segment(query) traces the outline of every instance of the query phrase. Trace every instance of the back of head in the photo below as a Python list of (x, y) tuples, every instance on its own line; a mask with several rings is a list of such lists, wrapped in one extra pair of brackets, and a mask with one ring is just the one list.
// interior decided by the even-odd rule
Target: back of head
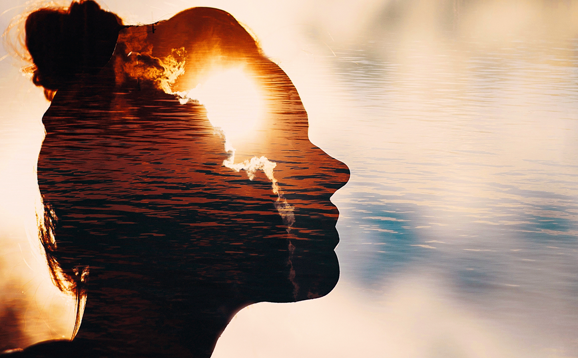
[(56, 8), (42, 8), (33, 12), (28, 16), (25, 24), (26, 40), (26, 46), (31, 56), (35, 66), (33, 77), (34, 84), (44, 87), (47, 99), (51, 100), (57, 90), (65, 86), (80, 73), (94, 74), (108, 62), (114, 50), (119, 31), (122, 27), (122, 20), (114, 14), (101, 9), (97, 3), (91, 0), (72, 3), (68, 9)]

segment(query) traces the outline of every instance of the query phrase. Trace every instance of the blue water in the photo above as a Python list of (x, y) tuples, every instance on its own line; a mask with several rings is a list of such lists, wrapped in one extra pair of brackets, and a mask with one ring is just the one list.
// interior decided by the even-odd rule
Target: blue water
[[(385, 293), (408, 272), (444, 286), (446, 295), (465, 303), (485, 317), (500, 323), (515, 338), (528, 340), (521, 325), (557, 336), (563, 343), (562, 354), (577, 355), (576, 335), (578, 313), (578, 155), (578, 42), (574, 40), (545, 39), (489, 44), (475, 38), (440, 38), (433, 44), (426, 41), (396, 42), (399, 34), (391, 33), (384, 37), (333, 48), (336, 56), (330, 60), (344, 92), (344, 103), (358, 116), (341, 119), (348, 122), (348, 135), (338, 139), (332, 149), (352, 168), (352, 180), (337, 196), (342, 215), (338, 227), (343, 239), (338, 250), (344, 277), (376, 297)], [(492, 50), (475, 51), (486, 46)]]

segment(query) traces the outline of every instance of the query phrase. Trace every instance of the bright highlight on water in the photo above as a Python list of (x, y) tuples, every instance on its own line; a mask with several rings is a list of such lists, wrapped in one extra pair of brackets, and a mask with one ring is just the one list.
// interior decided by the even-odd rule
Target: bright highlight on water
[(247, 75), (242, 67), (236, 67), (214, 73), (208, 80), (198, 85), (192, 90), (173, 93), (178, 96), (182, 105), (190, 100), (197, 101), (204, 106), (207, 112), (207, 116), (212, 125), (220, 131), (225, 138), (225, 150), (229, 155), (228, 159), (223, 161), (223, 166), (238, 171), (245, 170), (249, 179), (253, 180), (257, 171), (261, 169), (272, 183), (272, 190), (278, 197), (275, 206), (282, 218), (289, 232), (295, 221), (294, 214), (294, 208), (288, 203), (279, 187), (278, 182), (274, 176), (274, 170), (276, 163), (271, 161), (264, 156), (256, 156), (235, 164), (235, 154), (236, 150), (233, 145), (233, 141), (238, 143), (257, 131), (265, 113), (262, 95), (256, 85)]

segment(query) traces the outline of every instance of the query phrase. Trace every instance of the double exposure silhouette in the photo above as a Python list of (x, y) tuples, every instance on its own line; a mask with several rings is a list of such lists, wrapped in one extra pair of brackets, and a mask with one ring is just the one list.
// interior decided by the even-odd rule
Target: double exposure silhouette
[[(167, 20), (144, 26), (123, 26), (120, 19), (90, 0), (72, 4), (69, 9), (41, 9), (29, 15), (26, 24), (26, 44), (36, 67), (33, 80), (52, 102), (43, 118), (46, 134), (38, 160), (38, 182), (46, 209), (40, 217), (41, 237), (55, 284), (78, 297), (77, 334), (73, 341), (42, 342), (12, 356), (210, 356), (218, 338), (234, 314), (247, 305), (258, 302), (293, 302), (326, 295), (336, 285), (340, 271), (334, 249), (339, 241), (335, 225), (339, 214), (329, 197), (348, 181), (349, 169), (308, 141), (308, 118), (294, 85), (282, 70), (263, 55), (256, 41), (228, 12), (210, 8), (191, 8)], [(216, 75), (239, 70), (255, 87), (263, 102), (262, 116), (249, 127), (239, 108), (251, 102), (228, 74), (217, 85), (217, 108), (230, 108), (229, 117), (236, 126), (223, 132), (211, 123), (214, 112), (200, 99), (196, 102), (192, 89), (201, 88)], [(234, 132), (250, 128), (249, 132), (238, 137)], [(232, 88), (230, 96), (218, 97)]]

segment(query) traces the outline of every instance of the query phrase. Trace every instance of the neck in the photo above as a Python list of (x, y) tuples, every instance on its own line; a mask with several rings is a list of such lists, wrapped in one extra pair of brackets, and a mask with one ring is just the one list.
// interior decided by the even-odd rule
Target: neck
[(196, 289), (196, 296), (177, 294), (169, 290), (156, 289), (157, 293), (170, 292), (162, 297), (154, 292), (154, 288), (134, 290), (135, 285), (124, 289), (108, 287), (97, 290), (89, 290), (85, 314), (77, 338), (95, 342), (99, 348), (106, 351), (106, 355), (131, 356), (153, 356), (210, 357), (218, 338), (234, 314), (240, 306), (212, 292), (200, 292)]

